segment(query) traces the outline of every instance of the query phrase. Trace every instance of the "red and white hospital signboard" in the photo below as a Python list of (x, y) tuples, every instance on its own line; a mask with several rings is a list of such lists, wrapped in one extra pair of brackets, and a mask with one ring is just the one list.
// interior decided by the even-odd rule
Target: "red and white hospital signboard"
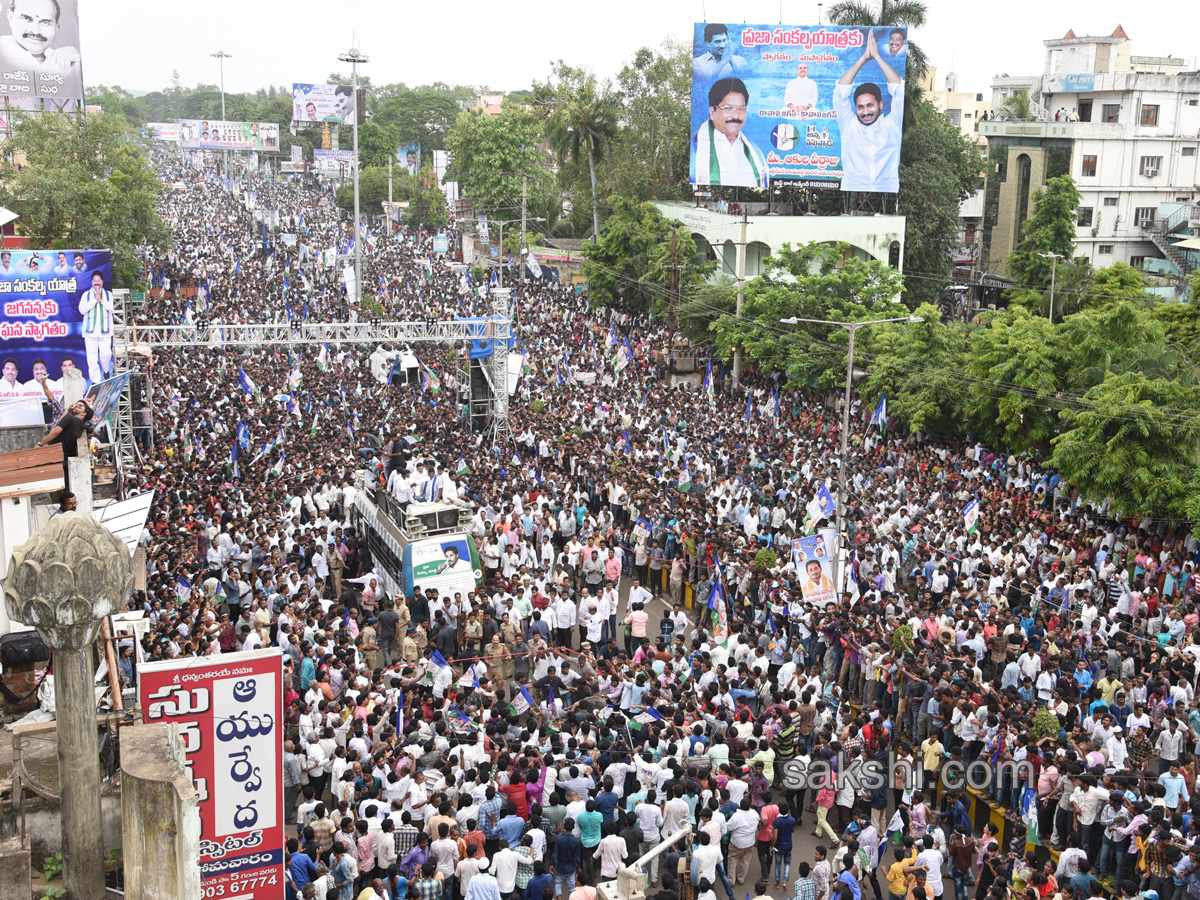
[(247, 900), (281, 900), (284, 896), (284, 843), (282, 768), (283, 721), (282, 694), (282, 655), (279, 648), (144, 664), (138, 669), (141, 715), (145, 723), (168, 722), (178, 725), (185, 753), (185, 762), (198, 792), (201, 821), (200, 862), (202, 897)]

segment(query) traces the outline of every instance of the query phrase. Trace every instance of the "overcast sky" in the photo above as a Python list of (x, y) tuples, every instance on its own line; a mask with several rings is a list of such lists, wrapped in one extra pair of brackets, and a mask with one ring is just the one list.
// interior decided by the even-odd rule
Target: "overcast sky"
[[(497, 90), (519, 90), (546, 76), (554, 59), (588, 67), (601, 77), (613, 76), (640, 46), (656, 46), (666, 39), (690, 40), (693, 21), (769, 24), (816, 25), (819, 4), (805, 0), (608, 0), (592, 3), (539, 0), (411, 2), (388, 0), (212, 0), (202, 3), (165, 3), (160, 0), (112, 0), (80, 3), (83, 69), (87, 84), (114, 84), (141, 91), (163, 88), (177, 68), (185, 85), (218, 82), (218, 62), (208, 54), (222, 48), (234, 56), (225, 62), (225, 87), (230, 92), (323, 79), (332, 71), (349, 68), (336, 60), (354, 42), (372, 61), (364, 68), (375, 82), (485, 84)], [(992, 76), (1002, 71), (1015, 75), (1042, 71), (1043, 39), (1062, 37), (1071, 27), (1078, 34), (1110, 34), (1120, 23), (1133, 41), (1136, 55), (1194, 57), (1200, 24), (1200, 3), (1172, 0), (1165, 4), (1094, 0), (1086, 5), (1029, 0), (1012, 0), (1004, 4), (969, 4), (956, 0), (927, 0), (929, 23), (913, 35), (938, 69), (939, 89), (951, 68), (959, 74), (959, 90), (988, 92)]]

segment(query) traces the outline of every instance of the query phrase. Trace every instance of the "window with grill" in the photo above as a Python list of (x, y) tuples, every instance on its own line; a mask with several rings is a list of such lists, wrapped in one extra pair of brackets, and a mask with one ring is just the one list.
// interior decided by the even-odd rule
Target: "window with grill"
[(1097, 155), (1083, 155), (1082, 161), (1081, 177), (1095, 177), (1097, 168)]
[(1153, 127), (1158, 125), (1159, 109), (1159, 105), (1152, 105), (1146, 104), (1141, 107), (1140, 125), (1145, 126), (1149, 126)]

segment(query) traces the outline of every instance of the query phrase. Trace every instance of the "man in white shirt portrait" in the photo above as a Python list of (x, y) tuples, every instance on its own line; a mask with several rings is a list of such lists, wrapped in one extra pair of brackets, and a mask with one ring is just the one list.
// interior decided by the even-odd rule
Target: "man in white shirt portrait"
[(788, 83), (785, 90), (785, 107), (789, 110), (795, 112), (804, 112), (815, 108), (818, 100), (818, 87), (815, 81), (809, 78), (807, 64), (799, 63), (797, 67), (797, 76)]
[[(903, 117), (903, 81), (880, 53), (873, 31), (868, 31), (866, 45), (862, 55), (844, 74), (834, 89), (834, 101), (841, 135), (843, 171), (841, 190), (896, 192), (898, 188), (898, 168)], [(885, 110), (880, 86), (870, 82), (853, 87), (854, 80), (865, 64), (871, 59), (875, 60), (885, 75), (891, 105)]]
[(732, 77), (720, 79), (709, 90), (709, 121), (701, 126), (692, 140), (693, 184), (734, 185), (750, 187), (766, 187), (768, 175), (765, 157), (742, 133), (748, 113), (749, 92), (741, 78)]
[(703, 35), (706, 52), (693, 58), (693, 76), (698, 79), (713, 80), (733, 76), (746, 65), (746, 60), (734, 54), (730, 46), (730, 38), (726, 25), (718, 23), (707, 23)]

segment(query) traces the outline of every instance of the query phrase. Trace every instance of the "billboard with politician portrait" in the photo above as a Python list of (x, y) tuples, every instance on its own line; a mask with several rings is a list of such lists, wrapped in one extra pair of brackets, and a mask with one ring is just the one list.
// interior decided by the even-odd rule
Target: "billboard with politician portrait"
[(80, 250), (37, 251), (0, 249), (0, 426), (44, 424), (45, 385), (61, 401), (63, 373), (72, 368), (83, 370), (87, 384), (95, 384), (112, 374), (113, 342), (113, 301), (110, 251)]
[(908, 45), (906, 29), (834, 26), (806, 27), (697, 23), (694, 30), (691, 129), (690, 180), (692, 184), (766, 187), (771, 180), (798, 180), (822, 183), (846, 190), (896, 192), (903, 120), (904, 86)]
[(421, 166), (421, 151), (420, 144), (414, 143), (403, 145), (398, 145), (396, 151), (396, 157), (397, 161), (404, 169), (410, 175), (415, 177), (420, 172)]
[(200, 120), (184, 119), (179, 122), (179, 144), (182, 149), (207, 149), (264, 152), (274, 152), (279, 150), (279, 125), (275, 123), (235, 122), (215, 120)]
[(77, 0), (4, 0), (0, 26), (0, 94), (9, 95), (21, 109), (75, 110), (79, 108), (84, 97), (81, 62)]
[(355, 103), (353, 87), (349, 85), (315, 84), (293, 83), (293, 120), (299, 124), (310, 124), (327, 123), (352, 125), (354, 121)]

